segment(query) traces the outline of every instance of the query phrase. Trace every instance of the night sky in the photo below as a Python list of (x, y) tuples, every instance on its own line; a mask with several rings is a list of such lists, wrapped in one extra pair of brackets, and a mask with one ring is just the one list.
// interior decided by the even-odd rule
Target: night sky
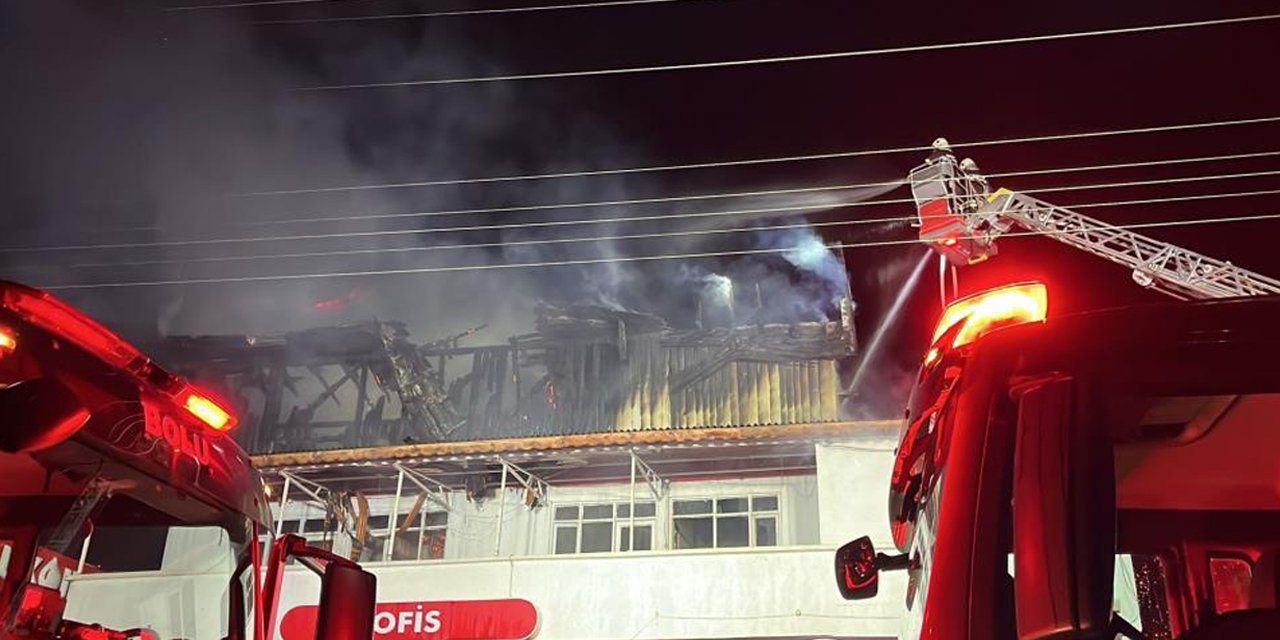
[[(1024, 3), (974, 12), (964, 3), (743, 0), (706, 0), (540, 13), (306, 24), (259, 24), (264, 21), (515, 6), (522, 2), (340, 0), (207, 11), (163, 11), (182, 2), (16, 0), (0, 3), (0, 65), (6, 96), (0, 106), (4, 183), (0, 190), (5, 249), (474, 225), (474, 216), (262, 226), (260, 222), (287, 218), (602, 200), (873, 182), (903, 178), (924, 153), (585, 179), (295, 195), (245, 196), (260, 191), (699, 162), (920, 145), (945, 135), (988, 173), (1280, 150), (1280, 124), (963, 149), (965, 141), (1280, 115), (1280, 21), (1054, 42), (724, 69), (559, 80), (313, 92), (298, 87), (707, 61), (973, 40), (1263, 14), (1277, 8), (1269, 2)], [(819, 313), (829, 284), (778, 257), (627, 267), (576, 267), (548, 276), (512, 272), (60, 291), (63, 295), (139, 341), (154, 333), (276, 330), (392, 314), (426, 318), (416, 330), (429, 338), (499, 314), (524, 327), (528, 301), (599, 301), (662, 314), (679, 326), (691, 299), (673, 284), (715, 273), (785, 280), (795, 286), (794, 314)], [(391, 268), (755, 248), (778, 242), (770, 233), (727, 234), (688, 244), (661, 240), (468, 252), (284, 259), (176, 265), (176, 260), (234, 255), (506, 241), (682, 229), (678, 223), (638, 223), (581, 228), (333, 238), (281, 243), (178, 245), (0, 253), (0, 277), (42, 286)], [(1005, 239), (996, 258), (959, 274), (964, 292), (1012, 279), (1045, 278), (1059, 312), (1155, 299), (1124, 270), (1042, 239)], [(923, 248), (846, 249), (845, 258), (863, 342), (873, 332)], [(1274, 276), (1280, 275), (1279, 223), (1267, 222), (1153, 230), (1151, 234)], [(913, 368), (938, 307), (936, 270), (931, 268), (887, 337), (883, 376), (868, 392), (896, 397), (903, 391), (895, 372)], [(1014, 190), (1280, 169), (1280, 156), (1250, 160), (994, 180)], [(1117, 223), (1280, 212), (1280, 198), (1270, 195), (1084, 210)], [(1280, 188), (1280, 178), (1269, 176), (1118, 189), (1083, 189), (1044, 196), (1060, 205)], [(751, 225), (912, 215), (909, 204), (829, 209), (738, 220)], [(487, 217), (484, 224), (707, 210), (700, 206), (570, 210)], [(881, 224), (821, 228), (822, 240), (852, 242), (911, 238), (911, 227)], [(307, 302), (346, 299), (341, 314), (317, 317)], [(906, 198), (903, 188), (878, 197)], [(485, 295), (505, 302), (476, 304)]]

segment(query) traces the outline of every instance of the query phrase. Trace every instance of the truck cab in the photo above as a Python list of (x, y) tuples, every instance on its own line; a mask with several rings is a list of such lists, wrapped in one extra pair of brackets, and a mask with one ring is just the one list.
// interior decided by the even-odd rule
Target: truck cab
[(237, 420), (221, 399), (164, 370), (114, 333), (48, 293), (0, 281), (0, 606), (4, 606), (0, 638), (94, 639), (162, 638), (148, 619), (124, 628), (66, 617), (68, 575), (94, 570), (103, 554), (94, 537), (127, 541), (119, 550), (142, 545), (141, 534), (129, 545), (129, 532), (151, 529), (219, 531), (224, 542), (193, 553), (227, 553), (234, 571), (209, 605), (224, 613), (216, 637), (261, 640), (274, 637), (275, 610), (284, 564), (294, 558), (317, 571), (323, 583), (316, 638), (367, 638), (371, 637), (375, 579), (349, 560), (306, 546), (300, 538), (285, 535), (264, 549), (258, 541), (271, 533), (271, 515), (262, 480), (246, 455), (227, 435)]
[(891, 483), (889, 514), (896, 549), (878, 552), (865, 537), (842, 547), (836, 558), (837, 585), (846, 599), (873, 596), (880, 570), (903, 569), (910, 575), (902, 637), (962, 639), (1011, 638), (1272, 638), (1280, 623), (1276, 607), (1280, 548), (1280, 357), (1280, 298), (1263, 297), (1146, 305), (1059, 316), (1049, 313), (1049, 291), (1040, 283), (1023, 283), (958, 300), (945, 310), (923, 362), (903, 425)]

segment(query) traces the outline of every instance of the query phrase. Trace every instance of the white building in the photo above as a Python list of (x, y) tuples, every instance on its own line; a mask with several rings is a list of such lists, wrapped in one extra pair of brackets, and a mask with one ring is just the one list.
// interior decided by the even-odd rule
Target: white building
[[(834, 583), (833, 552), (841, 543), (867, 533), (882, 547), (891, 547), (885, 510), (897, 424), (831, 422), (754, 427), (620, 432), (270, 455), (258, 459), (272, 480), (281, 532), (295, 532), (342, 555), (357, 555), (378, 578), (378, 638), (699, 639), (792, 638), (886, 638), (896, 636), (905, 596), (905, 576), (886, 575), (878, 598), (855, 602), (841, 600)], [(171, 535), (159, 570), (77, 576), (70, 583), (68, 616), (120, 626), (152, 625), (162, 637), (221, 638), (229, 560), (207, 550), (217, 540), (186, 532), (183, 539)], [(318, 596), (318, 581), (301, 569), (285, 578), (283, 639), (304, 637), (298, 625)]]

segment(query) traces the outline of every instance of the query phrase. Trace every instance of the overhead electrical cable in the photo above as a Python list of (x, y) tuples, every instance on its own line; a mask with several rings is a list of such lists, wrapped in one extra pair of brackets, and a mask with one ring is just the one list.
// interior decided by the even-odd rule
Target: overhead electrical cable
[(246, 8), (268, 6), (330, 3), (334, 4), (351, 0), (243, 0), (245, 1), (188, 5), (179, 5), (164, 7), (163, 11), (175, 12)]
[[(627, 206), (737, 198), (747, 198), (862, 189), (890, 188), (887, 193), (907, 185), (905, 178), (889, 181), (855, 183), (731, 192), (719, 192), (643, 198), (554, 203), (382, 213), (367, 213), (321, 216), (297, 216), (264, 220), (247, 220), (229, 223), (247, 227), (283, 226), (293, 224), (305, 224), (437, 217), (461, 215), (477, 215), (604, 207)], [(1253, 159), (1280, 155), (1280, 151), (1263, 151), (1235, 154), (1112, 163), (989, 173), (982, 174), (989, 178), (999, 178), (1177, 165), (1205, 162)], [(154, 232), (166, 230), (166, 225), (148, 225), (146, 226), (102, 228), (93, 229), (93, 233)]]
[(290, 25), (418, 19), (544, 12), (608, 8), (633, 5), (648, 5), (695, 1), (693, 0), (602, 0), (597, 2), (584, 2), (478, 9), (414, 12), (309, 18), (292, 18), (261, 20), (252, 23), (259, 25)]
[[(848, 207), (915, 203), (911, 198), (898, 199), (879, 199), (809, 203), (794, 205), (731, 210), (564, 220), (406, 229), (320, 233), (229, 238), (208, 238), (33, 247), (0, 247), (0, 254), (64, 251), (75, 251), (257, 243), (262, 242), (284, 242), (371, 237), (382, 237), (529, 228), (586, 225), (750, 215), (755, 214), (826, 210)], [(1061, 186), (1022, 191), (1029, 194), (1172, 184), (1280, 175), (1280, 170), (1271, 170), (1104, 183)]]
[[(578, 237), (514, 240), (473, 243), (462, 243), (408, 247), (388, 247), (380, 248), (231, 256), (218, 256), (139, 261), (46, 265), (41, 268), (107, 268), (276, 260), (321, 257), (415, 253), (445, 250), (456, 250), (616, 241), (755, 232), (817, 227), (837, 227), (873, 224), (906, 223), (945, 216), (917, 216), (913, 215), (758, 226)], [(1280, 194), (1280, 189), (1206, 194), (1087, 203), (1071, 205), (1070, 209), (1153, 204)], [(26, 265), (34, 269), (38, 265)]]
[[(51, 284), (38, 286), (46, 290), (68, 290), (106, 288), (120, 288), (273, 281), (287, 281), (309, 279), (338, 278), (517, 269), (667, 260), (771, 254), (783, 254), (809, 250), (804, 246), (633, 256), (469, 265), (313, 273), (138, 281), (71, 284)], [(1111, 228), (1131, 230), (1135, 229), (1245, 222), (1280, 219), (1280, 213), (1210, 218), (1203, 218), (1118, 225)], [(848, 249), (919, 244), (917, 239), (838, 243), (824, 245), (829, 249)], [(1072, 230), (1044, 232), (1033, 231), (1005, 233), (1002, 237), (1019, 236), (1051, 236), (1074, 232)]]
[(242, 0), (238, 2), (214, 2), (203, 4), (192, 4), (174, 5), (162, 8), (161, 11), (209, 11), (217, 9), (247, 9), (255, 7), (262, 7), (285, 6), (293, 4), (335, 4), (351, 2), (357, 2), (361, 0)]
[[(434, 180), (258, 191), (227, 194), (231, 197), (260, 197), (392, 189), (480, 184), (589, 177), (717, 168), (724, 168), (806, 161), (813, 161), (905, 153), (931, 152), (934, 148), (929, 145), (905, 146), (799, 155), (756, 158), (722, 161), (617, 168), (500, 176), (444, 179)], [(1060, 141), (1229, 127), (1280, 122), (1280, 116), (1248, 118), (1071, 133), (987, 139), (952, 143), (953, 148), (962, 148)]]
[(449, 85), (624, 75), (766, 65), (877, 56), (1034, 43), (1210, 27), (1271, 21), (1280, 18), (1280, 13), (1103, 29), (951, 42), (912, 45), (818, 53), (674, 64), (593, 69), (553, 72), (361, 83), (336, 84), (299, 87), (300, 91), (326, 91), (440, 85)]
[(640, 222), (660, 220), (689, 219), (822, 210), (860, 206), (913, 203), (910, 199), (891, 200), (860, 200), (715, 211), (601, 218), (459, 226), (416, 229), (405, 229), (254, 237), (175, 240), (85, 245), (73, 245), (38, 247), (18, 247), (0, 248), (0, 253), (27, 253), (47, 251), (65, 251), (232, 244), (335, 239), (358, 237), (378, 237), (508, 230), (532, 228)]
[[(409, 218), (423, 218), (458, 215), (473, 215), (583, 208), (626, 206), (734, 198), (746, 198), (859, 189), (898, 188), (908, 185), (905, 180), (900, 180), (733, 192), (722, 192), (661, 197), (509, 206), (408, 212), (358, 214), (324, 216), (294, 217), (241, 222), (246, 226), (268, 226)], [(1280, 150), (1249, 153), (1076, 166), (983, 174), (989, 178), (999, 178), (1123, 169), (1260, 158), (1280, 155)]]

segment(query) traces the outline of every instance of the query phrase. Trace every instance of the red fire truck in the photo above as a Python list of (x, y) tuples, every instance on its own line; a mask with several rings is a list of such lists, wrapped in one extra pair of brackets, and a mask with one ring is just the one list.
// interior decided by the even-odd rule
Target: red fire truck
[(375, 578), (350, 561), (308, 546), (298, 536), (281, 536), (266, 553), (257, 541), (273, 529), (264, 486), (245, 453), (227, 436), (237, 420), (222, 401), (165, 370), (103, 326), (48, 293), (0, 281), (0, 605), (5, 606), (0, 638), (111, 640), (157, 636), (146, 628), (112, 630), (93, 622), (63, 619), (64, 595), (60, 585), (64, 574), (86, 569), (85, 554), (96, 529), (123, 527), (221, 527), (236, 556), (236, 569), (227, 584), (223, 635), (232, 639), (268, 640), (275, 636), (276, 604), (286, 562), (295, 559), (319, 573), (322, 584), (315, 638), (366, 640), (372, 635)]
[(1280, 637), (1277, 591), (1280, 576), (1280, 371), (1280, 282), (1009, 191), (990, 192), (973, 162), (957, 163), (944, 145), (939, 152), (911, 176), (920, 213), (922, 238), (955, 264), (967, 264), (994, 255), (993, 238), (1015, 226), (1048, 235), (1133, 269), (1135, 281), (1189, 300), (1058, 316), (1052, 313), (1052, 292), (1041, 283), (1020, 283), (956, 301), (945, 308), (921, 367), (904, 422), (891, 481), (889, 513), (897, 553), (879, 553), (865, 536), (839, 549), (836, 559), (836, 583), (846, 599), (874, 596), (882, 569), (909, 572), (903, 637), (940, 639), (1071, 638), (1195, 639)]

